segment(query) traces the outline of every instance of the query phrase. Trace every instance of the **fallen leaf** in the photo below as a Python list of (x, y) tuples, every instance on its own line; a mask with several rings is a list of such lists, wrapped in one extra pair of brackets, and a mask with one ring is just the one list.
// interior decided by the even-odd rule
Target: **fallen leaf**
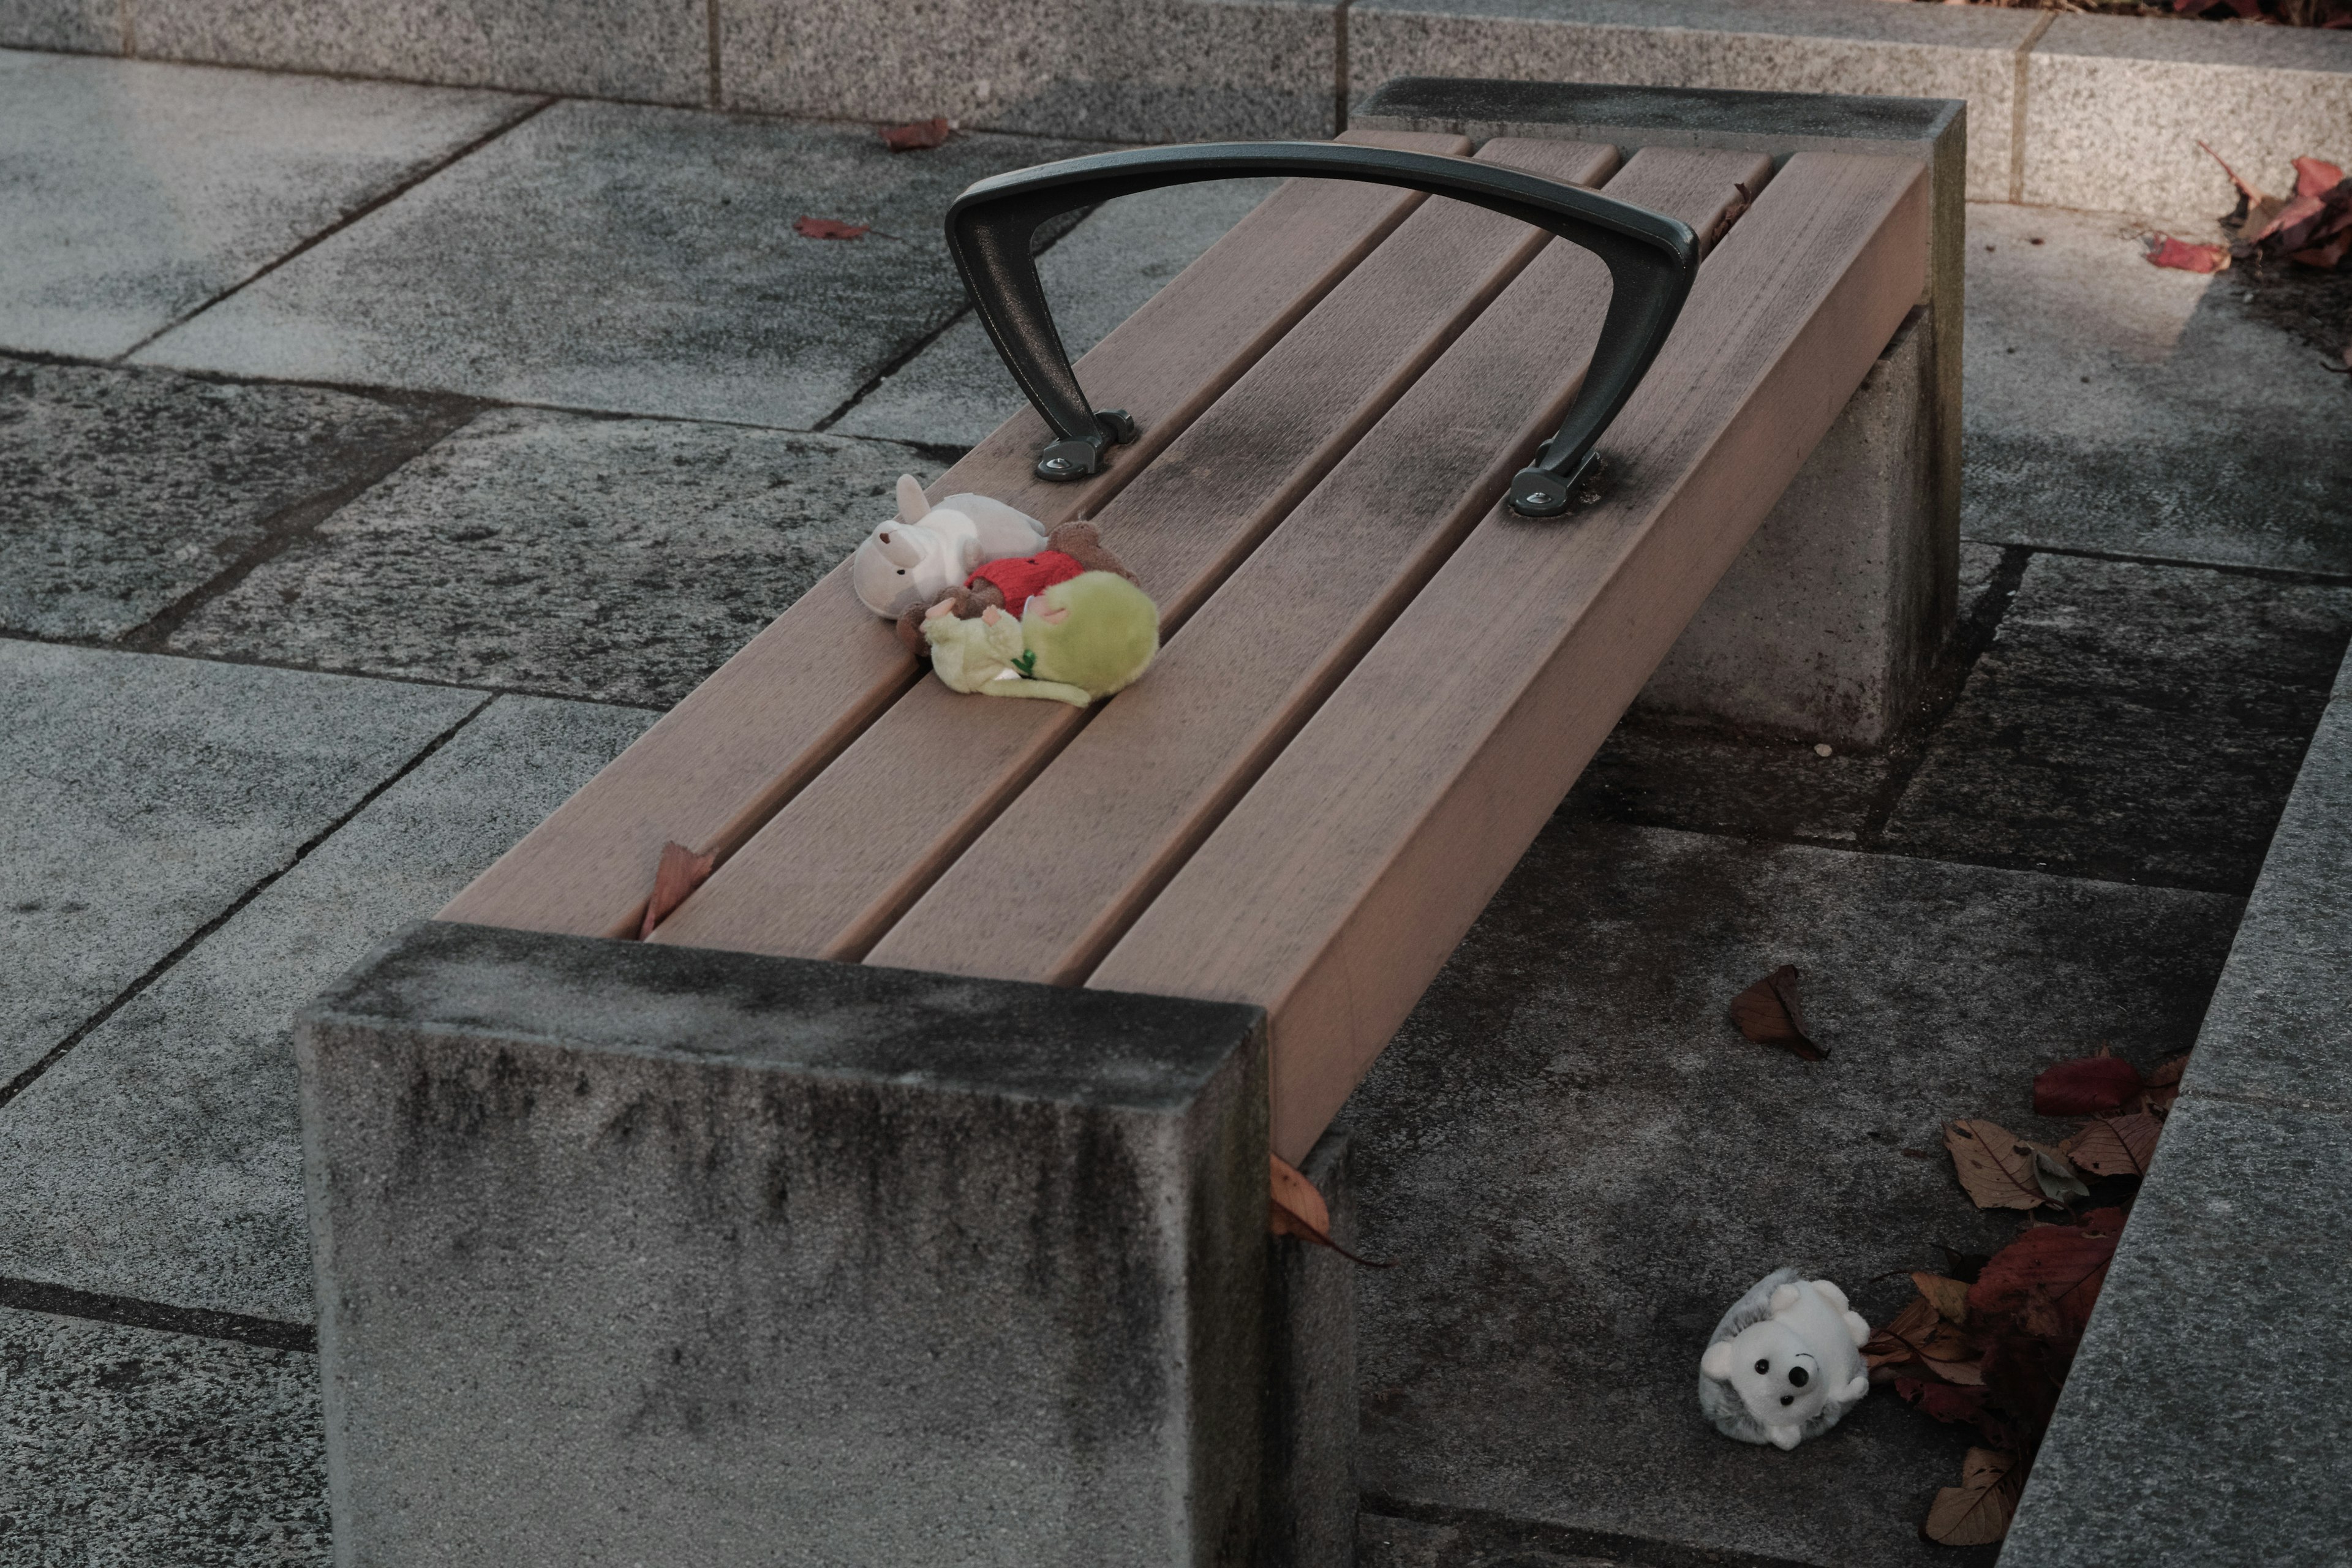
[(1734, 187), (1738, 199), (1727, 205), (1708, 230), (1703, 240), (1702, 251), (1710, 251), (1722, 240), (1739, 218), (1750, 208), (1756, 195), (1744, 182), (1734, 182)]
[(2063, 1063), (2043, 1071), (2034, 1079), (2032, 1105), (2035, 1114), (2060, 1117), (2095, 1116), (2120, 1110), (2142, 1089), (2140, 1075), (2127, 1060), (2109, 1055), (2098, 1055)]
[(2202, 274), (2211, 274), (2229, 268), (2231, 260), (2230, 247), (2217, 244), (2191, 244), (2168, 236), (2152, 236), (2146, 258), (2151, 265)]
[[(2078, 1226), (2049, 1226), (2028, 1230), (1993, 1257), (1969, 1292), (1968, 1304), (1972, 1321), (1979, 1323), (2008, 1317), (2039, 1337), (2079, 1337), (2088, 1321), (2116, 1247), (2116, 1236)], [(2051, 1323), (2031, 1322), (2044, 1303), (2055, 1316)]]
[(1972, 1447), (1964, 1459), (1959, 1487), (1940, 1489), (1920, 1530), (1923, 1536), (1937, 1543), (1958, 1546), (1990, 1544), (2002, 1541), (2015, 1514), (2024, 1474), (2014, 1454)]
[(1982, 1387), (1962, 1387), (1915, 1379), (1898, 1379), (1895, 1383), (1896, 1394), (1938, 1421), (1956, 1424), (1970, 1424), (1979, 1419), (1988, 1395)]
[(891, 153), (899, 153), (935, 148), (944, 143), (955, 129), (955, 122), (944, 116), (889, 128), (881, 131), (881, 141)]
[(2142, 1093), (2128, 1109), (2161, 1114), (2168, 1110), (2179, 1093), (2179, 1083), (2190, 1053), (2183, 1053), (2161, 1064), (2147, 1075)]
[(2089, 1196), (2090, 1190), (2068, 1159), (2057, 1149), (2026, 1140), (2019, 1140), (2033, 1153), (2036, 1179), (2052, 1205), (2064, 1207), (2072, 1199)]
[(2296, 196), (2316, 196), (2323, 195), (2346, 180), (2346, 174), (2340, 167), (2318, 159), (2310, 157), (2298, 157), (2291, 160), (2297, 175), (2295, 192)]
[(1946, 1275), (1965, 1283), (1973, 1283), (1991, 1255), (1961, 1252), (1937, 1241), (1935, 1246), (1946, 1258)]
[(1967, 1319), (1968, 1282), (1926, 1272), (1914, 1272), (1910, 1277), (1923, 1298), (1929, 1301), (1940, 1317), (1955, 1325), (1965, 1325)]
[(2091, 1121), (2058, 1147), (2077, 1167), (2101, 1176), (2139, 1176), (2146, 1175), (2163, 1126), (2152, 1113), (2137, 1112)]
[(654, 886), (638, 932), (638, 941), (648, 940), (656, 927), (711, 875), (716, 859), (713, 854), (697, 854), (675, 841), (664, 844)]
[(2039, 1164), (2033, 1148), (1998, 1125), (1980, 1119), (1965, 1119), (1947, 1124), (1945, 1144), (1952, 1154), (1956, 1173), (1973, 1202), (1980, 1208), (2035, 1209), (2051, 1201), (2039, 1178)]
[(1935, 1306), (1924, 1295), (1916, 1296), (1894, 1318), (1875, 1331), (1862, 1348), (1865, 1365), (1871, 1369), (1910, 1362), (1919, 1354), (1919, 1346), (1933, 1331), (1939, 1318)]
[(834, 240), (856, 240), (869, 232), (871, 226), (845, 224), (837, 220), (803, 216), (795, 220), (794, 229), (803, 237)]
[(2242, 208), (2248, 208), (2271, 199), (2258, 188), (2243, 179), (2207, 143), (2200, 140), (2196, 143), (2220, 164), (2239, 193)]
[(2125, 1226), (2128, 1211), (2119, 1206), (2108, 1206), (2086, 1211), (2079, 1222), (2084, 1233), (2110, 1237), (2119, 1236)]
[(1268, 1227), (1271, 1235), (1294, 1237), (1328, 1249), (1364, 1268), (1387, 1268), (1394, 1264), (1362, 1258), (1331, 1238), (1328, 1206), (1320, 1193), (1303, 1173), (1270, 1152), (1269, 1157), (1270, 1192)]
[(1752, 1042), (1782, 1047), (1805, 1060), (1823, 1060), (1828, 1053), (1807, 1036), (1798, 1000), (1797, 984), (1801, 972), (1793, 965), (1782, 965), (1737, 995), (1730, 1004), (1730, 1017), (1744, 1036)]

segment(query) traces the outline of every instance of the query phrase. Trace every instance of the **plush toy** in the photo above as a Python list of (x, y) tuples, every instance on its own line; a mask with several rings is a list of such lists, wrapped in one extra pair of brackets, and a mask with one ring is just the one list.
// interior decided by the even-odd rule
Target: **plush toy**
[(860, 601), (877, 615), (895, 619), (910, 606), (918, 615), (988, 562), (1034, 554), (1048, 543), (1045, 531), (1036, 521), (1001, 501), (970, 492), (950, 496), (935, 507), (929, 505), (920, 484), (911, 476), (901, 476), (896, 487), (900, 517), (881, 526), (858, 545), (853, 558), (853, 584)]
[(1046, 548), (1033, 554), (999, 559), (982, 563), (964, 583), (930, 601), (905, 605), (897, 617), (897, 631), (903, 645), (921, 658), (931, 649), (923, 623), (943, 603), (960, 618), (973, 618), (992, 606), (1019, 616), (1031, 598), (1085, 572), (1110, 572), (1132, 584), (1138, 581), (1100, 542), (1098, 531), (1090, 521), (1072, 521), (1056, 528), (1046, 537)]
[(992, 605), (970, 620), (960, 616), (943, 601), (920, 623), (938, 675), (954, 689), (992, 696), (1055, 700), (1081, 707), (1122, 689), (1142, 675), (1158, 651), (1158, 612), (1151, 600), (1129, 581), (1110, 573), (1090, 572), (1059, 583), (1031, 597), (1018, 623)]
[(1869, 1338), (1868, 1325), (1848, 1308), (1845, 1295), (1829, 1280), (1804, 1280), (1794, 1268), (1781, 1268), (1759, 1280), (1723, 1317), (1702, 1360), (1698, 1395), (1702, 1410), (1723, 1435), (1751, 1443), (1770, 1443), (1784, 1450), (1830, 1429), (1870, 1388), (1858, 1348)]

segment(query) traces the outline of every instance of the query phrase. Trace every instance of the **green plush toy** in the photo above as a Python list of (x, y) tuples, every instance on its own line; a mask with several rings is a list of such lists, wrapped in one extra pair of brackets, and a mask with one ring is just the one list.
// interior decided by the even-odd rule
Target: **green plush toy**
[(1083, 707), (1126, 688), (1144, 673), (1158, 651), (1158, 612), (1151, 599), (1127, 579), (1107, 571), (1087, 571), (1030, 597), (1019, 623), (993, 608), (975, 619), (961, 620), (940, 605), (922, 625), (936, 672), (955, 690), (1004, 697), (1048, 699)]

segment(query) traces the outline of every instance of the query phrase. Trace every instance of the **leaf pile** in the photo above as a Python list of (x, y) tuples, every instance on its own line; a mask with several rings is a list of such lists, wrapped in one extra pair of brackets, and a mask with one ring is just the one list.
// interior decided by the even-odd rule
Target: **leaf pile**
[[(1959, 1184), (1979, 1208), (2021, 1210), (2028, 1228), (1990, 1258), (1971, 1258), (1946, 1250), (1948, 1273), (1914, 1272), (1915, 1297), (1863, 1347), (1869, 1376), (1936, 1420), (1974, 1426), (1988, 1446), (1969, 1449), (1958, 1486), (1941, 1489), (1920, 1529), (1926, 1539), (1950, 1545), (1987, 1544), (2003, 1539), (2113, 1257), (2139, 1180), (2148, 1170), (2187, 1058), (2177, 1058), (2147, 1075), (2102, 1048), (2100, 1054), (2060, 1064), (2035, 1078), (2033, 1108), (2038, 1114), (2088, 1118), (2054, 1148), (2021, 1138), (1985, 1119), (1961, 1119), (1947, 1125), (1945, 1138)], [(2068, 1211), (2058, 1224), (2037, 1217), (2049, 1209)]]
[(2293, 159), (2296, 185), (2289, 196), (2273, 196), (2239, 174), (2210, 145), (2198, 142), (2220, 164), (2239, 194), (2238, 205), (2221, 223), (2236, 233), (2229, 246), (2191, 244), (2163, 235), (2151, 236), (2147, 258), (2154, 265), (2204, 273), (2216, 272), (2250, 258), (2278, 259), (2324, 270), (2336, 270), (2352, 253), (2352, 182), (2338, 166), (2311, 156)]

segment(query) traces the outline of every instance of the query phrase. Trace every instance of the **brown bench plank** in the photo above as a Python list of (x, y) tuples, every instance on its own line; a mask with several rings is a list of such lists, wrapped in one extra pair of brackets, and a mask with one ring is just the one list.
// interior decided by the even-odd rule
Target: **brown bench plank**
[[(845, 563), (816, 585), (444, 909), (439, 918), (590, 936), (634, 935), (665, 840), (730, 855), (919, 676), (915, 663), (850, 592)], [(1084, 383), (1103, 405), (1128, 407), (1142, 427), (1136, 445), (1117, 449), (1104, 474), (1079, 485), (1045, 486), (1029, 470), (1047, 432), (1034, 412), (1024, 411), (930, 487), (934, 496), (971, 489), (998, 496), (1051, 523), (1087, 514), (1139, 472), (1425, 199), (1415, 193), (1348, 182), (1297, 181), (1277, 190), (1079, 363)], [(1467, 153), (1459, 136), (1364, 132), (1341, 140), (1442, 153)]]
[[(1106, 540), (1140, 577), (1171, 631), (1543, 247), (1543, 232), (1486, 210), (1441, 202), (1416, 212), (1146, 470), (1096, 515)], [(883, 715), (655, 932), (655, 941), (795, 956), (857, 958), (1090, 716), (1057, 704), (967, 698), (925, 679)], [(1515, 162), (1561, 178), (1597, 178), (1614, 167), (1615, 151), (1561, 142), (1520, 142)]]
[(1844, 404), (1924, 285), (1927, 217), (1923, 174), (1907, 162), (1806, 152), (1791, 159), (1702, 272), (1673, 341), (1611, 434), (1622, 477), (1610, 499), (1566, 523), (1533, 523), (1490, 512), (1087, 979), (1098, 987), (1257, 1002), (1272, 1011), (1273, 1148), (1299, 1159), (1408, 1013), (1632, 698)]
[[(1107, 706), (871, 952), (869, 963), (1073, 984), (1086, 973), (1441, 562), (1500, 497), (1510, 476), (1559, 422), (1583, 375), (1611, 291), (1606, 267), (1588, 251), (1555, 244), (1534, 260), (1170, 643), (1149, 679)], [(1759, 191), (1772, 174), (1769, 157), (1750, 153), (1648, 149), (1607, 184), (1609, 194), (1680, 217), (1703, 236), (1739, 196), (1735, 182)], [(1018, 918), (973, 921), (970, 911), (996, 904), (1018, 911)], [(1514, 150), (1491, 142), (1486, 151), (1511, 163)]]

